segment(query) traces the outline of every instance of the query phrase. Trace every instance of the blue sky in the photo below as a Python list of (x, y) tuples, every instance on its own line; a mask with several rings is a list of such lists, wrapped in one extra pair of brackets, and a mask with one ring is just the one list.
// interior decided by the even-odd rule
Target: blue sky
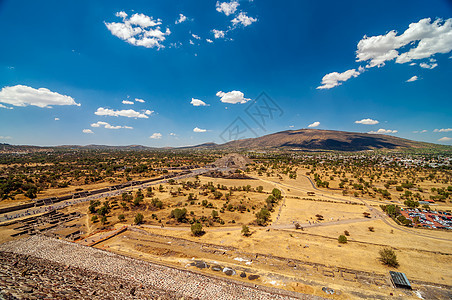
[[(192, 145), (207, 142), (221, 143), (228, 139), (223, 133), (239, 117), (245, 138), (290, 129), (312, 128), (389, 134), (405, 138), (452, 145), (452, 5), (450, 1), (301, 1), (185, 1), (0, 1), (0, 37), (3, 42), (0, 50), (0, 143), (44, 145), (89, 144), (168, 146)], [(261, 127), (245, 112), (263, 91), (282, 110)]]

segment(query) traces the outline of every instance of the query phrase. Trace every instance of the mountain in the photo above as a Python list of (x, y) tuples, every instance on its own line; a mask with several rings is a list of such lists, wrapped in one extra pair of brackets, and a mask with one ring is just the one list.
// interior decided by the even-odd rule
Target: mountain
[(211, 147), (211, 149), (219, 149), (250, 150), (254, 149), (293, 150), (323, 150), (346, 151), (357, 151), (382, 149), (387, 150), (397, 150), (434, 149), (451, 151), (452, 147), (422, 142), (415, 141), (387, 135), (350, 132), (328, 130), (308, 129), (301, 129), (299, 130), (289, 130), (275, 133), (259, 137), (232, 141), (227, 143)]

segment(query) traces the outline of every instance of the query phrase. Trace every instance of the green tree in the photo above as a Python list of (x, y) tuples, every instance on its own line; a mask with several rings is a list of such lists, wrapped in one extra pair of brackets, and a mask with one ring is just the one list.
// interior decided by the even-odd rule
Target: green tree
[(247, 236), (246, 237), (250, 236), (250, 230), (248, 226), (244, 225), (243, 224), (241, 232), (243, 236)]
[(261, 208), (261, 210), (257, 213), (256, 214), (256, 223), (261, 226), (265, 226), (270, 217), (270, 213), (268, 209), (266, 208)]
[(204, 233), (201, 223), (197, 222), (191, 225), (191, 230), (194, 236), (199, 236), (203, 234)]
[(141, 213), (137, 213), (136, 217), (135, 215), (134, 223), (137, 225), (141, 224), (142, 223), (144, 218), (142, 214)]
[(275, 188), (272, 191), (272, 195), (278, 200), (280, 200), (282, 197), (281, 191), (279, 189)]
[(172, 218), (174, 218), (179, 222), (181, 222), (185, 220), (186, 218), (187, 211), (184, 207), (183, 209), (175, 208), (177, 209), (172, 210), (170, 214), (171, 219)]
[(391, 267), (395, 267), (395, 268), (399, 266), (399, 264), (397, 260), (397, 257), (395, 253), (392, 249), (386, 248), (379, 251), (380, 256), (379, 259), (382, 263)]
[(347, 243), (347, 237), (344, 235), (340, 235), (338, 238), (338, 242), (341, 243), (345, 243), (343, 244)]

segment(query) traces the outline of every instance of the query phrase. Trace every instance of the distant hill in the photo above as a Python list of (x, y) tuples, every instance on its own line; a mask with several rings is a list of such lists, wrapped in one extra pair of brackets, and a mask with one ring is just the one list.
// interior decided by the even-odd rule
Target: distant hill
[(353, 151), (374, 150), (378, 149), (387, 150), (395, 150), (434, 149), (451, 151), (452, 147), (422, 142), (415, 141), (387, 135), (349, 132), (328, 130), (308, 129), (302, 129), (298, 130), (291, 130), (279, 132), (255, 138), (251, 138), (233, 141), (220, 145), (212, 146), (211, 149), (251, 150), (256, 149), (303, 150), (324, 150), (347, 151)]
[(307, 151), (354, 151), (377, 150), (424, 151), (425, 150), (443, 152), (452, 152), (452, 146), (441, 145), (410, 140), (388, 135), (350, 132), (329, 130), (309, 129), (302, 129), (298, 130), (289, 130), (275, 133), (255, 138), (251, 138), (233, 141), (222, 144), (210, 143), (206, 143), (198, 145), (174, 148), (170, 147), (160, 148), (149, 147), (140, 145), (116, 146), (102, 145), (88, 145), (84, 146), (76, 145), (67, 145), (52, 147), (42, 147), (36, 146), (0, 144), (0, 153), (21, 153), (42, 152), (62, 150), (96, 150), (141, 151), (146, 150), (150, 151), (157, 150), (223, 150), (227, 151), (248, 150), (278, 150)]

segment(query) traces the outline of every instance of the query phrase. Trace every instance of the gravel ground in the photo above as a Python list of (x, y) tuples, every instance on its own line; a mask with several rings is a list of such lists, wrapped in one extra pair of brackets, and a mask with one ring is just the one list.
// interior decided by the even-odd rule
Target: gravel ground
[(41, 298), (62, 299), (82, 298), (117, 299), (133, 298), (142, 299), (176, 299), (180, 298), (189, 299), (195, 298), (206, 299), (320, 299), (320, 297), (306, 295), (241, 283), (226, 279), (222, 279), (133, 259), (116, 254), (44, 236), (37, 235), (30, 237), (10, 242), (0, 245), (1, 256), (0, 279), (1, 295), (5, 298), (12, 297), (37, 299)]

